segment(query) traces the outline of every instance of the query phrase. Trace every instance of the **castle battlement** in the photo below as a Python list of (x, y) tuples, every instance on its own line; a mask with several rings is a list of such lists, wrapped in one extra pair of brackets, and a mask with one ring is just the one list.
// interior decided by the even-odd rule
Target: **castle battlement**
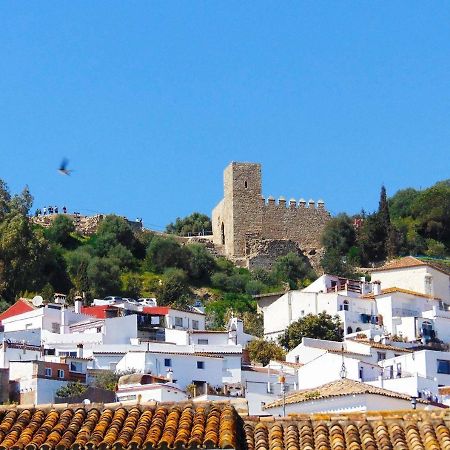
[(279, 197), (278, 201), (272, 196), (266, 197), (268, 198), (261, 197), (262, 206), (279, 207), (293, 209), (297, 209), (301, 208), (308, 209), (316, 209), (321, 210), (325, 209), (325, 204), (323, 200), (318, 200), (317, 203), (311, 199), (307, 202), (303, 199), (299, 199), (298, 204), (295, 198), (291, 198), (288, 203), (283, 196)]
[[(320, 236), (324, 226), (330, 218), (330, 214), (326, 210), (323, 200), (315, 201), (311, 199), (308, 202), (302, 198), (298, 201), (292, 198), (287, 202), (285, 197), (281, 196), (277, 200), (271, 195), (266, 198), (262, 197), (261, 165), (256, 163), (245, 163), (233, 162), (224, 171), (224, 197), (214, 209), (212, 214), (213, 236), (213, 243), (221, 246), (227, 256), (235, 260), (249, 258), (249, 248), (263, 248), (268, 247), (255, 245), (255, 241), (271, 240), (275, 242), (278, 249), (296, 247), (300, 251), (310, 251), (320, 248)], [(284, 247), (279, 242), (292, 242)]]

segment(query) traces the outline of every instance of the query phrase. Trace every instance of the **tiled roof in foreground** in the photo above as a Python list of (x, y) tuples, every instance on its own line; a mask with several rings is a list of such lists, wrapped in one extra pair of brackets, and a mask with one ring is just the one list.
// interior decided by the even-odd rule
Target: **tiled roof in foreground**
[(237, 448), (236, 436), (238, 415), (230, 404), (216, 403), (194, 405), (190, 403), (170, 404), (145, 404), (129, 406), (115, 404), (100, 406), (95, 404), (69, 408), (65, 405), (31, 408), (0, 408), (0, 449), (25, 450), (95, 450), (120, 449), (189, 448)]
[(148, 450), (233, 448), (237, 450), (335, 450), (450, 449), (450, 410), (417, 410), (338, 414), (291, 415), (285, 418), (239, 416), (229, 403), (208, 403), (195, 405), (187, 402), (167, 404), (140, 404), (74, 405), (71, 409), (65, 405), (43, 405), (38, 408), (12, 405), (0, 408), (0, 448), (19, 450)]
[(393, 411), (341, 414), (331, 414), (293, 415), (285, 418), (261, 417), (254, 417), (246, 418), (243, 426), (247, 450), (326, 450), (330, 449), (337, 450), (349, 449), (354, 450), (417, 450), (430, 449), (437, 450), (450, 448), (450, 414), (444, 410), (425, 411), (421, 410)]

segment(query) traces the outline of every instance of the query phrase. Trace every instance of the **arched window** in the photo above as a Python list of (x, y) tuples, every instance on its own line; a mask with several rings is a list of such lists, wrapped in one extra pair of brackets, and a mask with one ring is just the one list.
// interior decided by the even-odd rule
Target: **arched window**
[(348, 326), (350, 327), (347, 327), (347, 334), (349, 334), (353, 333), (353, 331), (352, 327)]
[(355, 331), (358, 332), (362, 331), (360, 327), (357, 327)]
[(221, 237), (222, 245), (225, 245), (225, 235), (224, 228), (224, 224), (222, 221), (221, 228)]

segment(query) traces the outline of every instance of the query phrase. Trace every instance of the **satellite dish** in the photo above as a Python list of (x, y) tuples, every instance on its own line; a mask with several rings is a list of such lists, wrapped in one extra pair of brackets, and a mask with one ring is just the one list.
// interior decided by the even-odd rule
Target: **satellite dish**
[(379, 343), (381, 341), (381, 337), (380, 335), (376, 335), (375, 337), (374, 335), (374, 342)]
[(39, 295), (37, 295), (32, 299), (32, 303), (35, 307), (39, 307), (42, 306), (43, 302), (43, 297)]

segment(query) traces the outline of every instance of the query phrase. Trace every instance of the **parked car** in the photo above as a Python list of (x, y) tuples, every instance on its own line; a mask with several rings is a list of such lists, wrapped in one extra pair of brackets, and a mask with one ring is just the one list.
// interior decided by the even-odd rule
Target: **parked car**
[(139, 304), (147, 306), (157, 306), (157, 302), (156, 298), (139, 298), (137, 301)]

